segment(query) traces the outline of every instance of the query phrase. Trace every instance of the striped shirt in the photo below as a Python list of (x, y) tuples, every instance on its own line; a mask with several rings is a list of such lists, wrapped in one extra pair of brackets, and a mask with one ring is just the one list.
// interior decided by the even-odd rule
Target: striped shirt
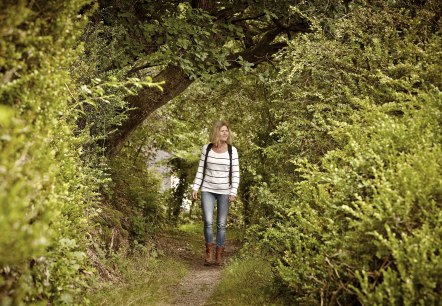
[(209, 152), (207, 160), (206, 171), (203, 184), (202, 183), (203, 171), (207, 145), (203, 146), (199, 163), (198, 170), (196, 174), (192, 190), (198, 191), (202, 184), (202, 190), (202, 191), (206, 191), (219, 194), (228, 194), (236, 196), (240, 178), (239, 167), (239, 159), (237, 149), (232, 146), (232, 187), (229, 183), (230, 159), (228, 151), (221, 153), (215, 153), (212, 148)]

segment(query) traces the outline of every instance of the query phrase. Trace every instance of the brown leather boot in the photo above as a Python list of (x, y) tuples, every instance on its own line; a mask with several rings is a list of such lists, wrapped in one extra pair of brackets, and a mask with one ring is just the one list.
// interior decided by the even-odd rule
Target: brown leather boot
[(208, 266), (213, 264), (213, 252), (215, 245), (215, 243), (207, 243), (205, 244), (206, 248), (206, 256), (205, 260), (204, 265)]
[(217, 246), (216, 249), (216, 260), (215, 264), (218, 266), (222, 266), (223, 265), (223, 261), (222, 259), (223, 253), (225, 248), (223, 247), (221, 247)]

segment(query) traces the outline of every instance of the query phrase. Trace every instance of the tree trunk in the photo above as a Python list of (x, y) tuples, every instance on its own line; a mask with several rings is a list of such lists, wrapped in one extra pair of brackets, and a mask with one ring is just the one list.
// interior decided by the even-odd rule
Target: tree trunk
[(157, 89), (147, 88), (142, 89), (137, 95), (128, 97), (127, 100), (131, 108), (135, 108), (128, 113), (128, 118), (108, 140), (107, 139), (106, 145), (108, 156), (114, 156), (119, 152), (124, 142), (132, 133), (151, 113), (171, 100), (185, 90), (192, 82), (180, 67), (172, 66), (168, 66), (165, 70), (161, 71), (158, 75), (153, 78), (153, 82), (160, 82), (165, 81), (163, 88), (163, 92)]

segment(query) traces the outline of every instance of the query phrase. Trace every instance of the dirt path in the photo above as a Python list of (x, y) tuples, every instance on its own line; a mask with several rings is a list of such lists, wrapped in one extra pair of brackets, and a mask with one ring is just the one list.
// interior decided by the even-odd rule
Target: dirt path
[[(201, 237), (190, 236), (186, 237), (165, 236), (160, 238), (160, 247), (168, 255), (184, 262), (189, 265), (189, 272), (178, 284), (169, 288), (169, 291), (172, 298), (172, 302), (168, 304), (162, 304), (160, 305), (204, 306), (212, 295), (215, 289), (220, 281), (223, 267), (213, 266), (204, 266), (204, 246)], [(226, 240), (224, 256), (226, 263), (238, 251), (239, 245), (238, 241)]]
[(202, 268), (197, 267), (189, 271), (188, 275), (181, 280), (180, 284), (176, 288), (172, 288), (171, 293), (174, 298), (171, 305), (190, 305), (201, 306), (205, 304), (213, 293), (220, 280), (221, 272), (221, 268), (207, 267), (209, 268), (201, 267)]

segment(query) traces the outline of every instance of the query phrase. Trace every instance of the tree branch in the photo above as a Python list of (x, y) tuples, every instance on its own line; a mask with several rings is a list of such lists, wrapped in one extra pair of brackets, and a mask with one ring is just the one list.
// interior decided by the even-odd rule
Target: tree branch
[[(117, 154), (120, 150), (124, 142), (132, 133), (151, 113), (171, 100), (180, 94), (193, 82), (185, 72), (179, 66), (170, 65), (153, 78), (153, 82), (157, 82), (166, 81), (162, 91), (150, 88), (143, 88), (136, 95), (127, 97), (127, 101), (130, 108), (135, 108), (128, 113), (128, 118), (121, 126), (117, 127), (116, 132), (110, 136), (106, 143), (107, 155), (111, 157)], [(245, 50), (231, 55), (227, 59), (230, 64), (229, 69), (236, 68), (240, 66), (238, 59), (241, 57), (248, 62), (255, 64), (270, 60), (271, 56), (286, 46), (287, 44), (283, 42), (273, 43), (277, 36), (288, 31), (297, 33), (310, 31), (310, 23), (305, 19), (300, 19), (295, 23), (285, 27), (276, 25), (272, 28), (264, 33), (257, 43), (254, 43), (253, 39), (249, 39)], [(213, 10), (215, 1), (205, 0), (193, 0), (192, 5), (196, 8), (200, 8), (206, 10)]]

